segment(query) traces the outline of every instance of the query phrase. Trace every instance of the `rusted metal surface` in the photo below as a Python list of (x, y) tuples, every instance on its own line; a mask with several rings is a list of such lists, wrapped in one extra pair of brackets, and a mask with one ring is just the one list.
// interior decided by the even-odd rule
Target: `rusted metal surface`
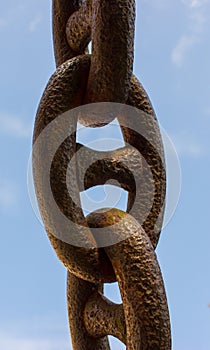
[[(133, 61), (135, 14), (135, 0), (72, 0), (53, 0), (53, 33), (55, 56), (57, 68), (46, 87), (38, 109), (34, 128), (33, 147), (33, 174), (38, 202), (47, 234), (58, 257), (68, 270), (67, 295), (69, 320), (73, 350), (110, 350), (108, 335), (113, 335), (125, 343), (128, 350), (171, 350), (170, 322), (163, 280), (155, 252), (161, 230), (165, 205), (166, 179), (163, 145), (157, 119), (150, 101), (144, 89), (136, 77), (132, 75)], [(76, 128), (78, 120), (85, 125), (100, 126), (107, 124), (117, 116), (126, 146), (114, 151), (104, 152), (94, 151), (76, 143)], [(79, 192), (90, 187), (107, 183), (115, 182), (129, 193), (127, 212), (108, 208), (92, 213), (85, 219), (81, 206)], [(118, 281), (123, 304), (118, 306), (103, 296), (103, 283)], [(94, 109), (84, 110), (78, 107), (91, 102), (99, 102)], [(120, 103), (113, 112), (104, 102)], [(92, 38), (92, 55), (87, 54), (87, 46)], [(132, 106), (134, 111), (130, 116), (127, 106)]]
[(68, 21), (66, 27), (66, 36), (69, 46), (72, 50), (78, 54), (82, 54), (86, 49), (91, 40), (92, 13), (92, 0), (87, 1), (83, 2), (79, 9), (72, 14), (68, 19)]
[[(91, 227), (102, 227), (106, 226), (107, 234), (120, 235), (127, 237), (127, 231), (131, 232), (129, 238), (123, 239), (120, 243), (104, 248), (111, 262), (117, 277), (122, 298), (126, 325), (126, 341), (127, 349), (152, 349), (163, 350), (171, 348), (170, 333), (170, 325), (167, 304), (162, 276), (152, 244), (146, 233), (134, 218), (128, 214), (123, 213), (123, 220), (120, 212), (118, 216), (116, 215), (120, 210), (112, 209), (114, 216), (119, 218), (119, 224), (114, 226), (110, 225), (110, 215), (95, 213), (89, 215), (88, 222)], [(122, 338), (124, 333), (122, 329)], [(109, 225), (107, 226), (107, 220)]]
[(120, 340), (124, 343), (126, 343), (126, 327), (123, 306), (123, 304), (116, 304), (112, 302), (108, 299), (101, 293), (96, 291), (95, 293), (92, 293), (85, 306), (84, 319), (85, 326), (88, 332), (92, 337), (99, 338), (106, 336), (108, 334), (114, 336)]
[[(69, 244), (59, 238), (52, 233), (57, 224), (57, 216), (54, 209), (53, 204), (49, 198), (48, 183), (49, 181), (48, 172), (46, 172), (46, 161), (49, 157), (49, 151), (53, 146), (57, 136), (54, 129), (36, 147), (36, 153), (33, 162), (34, 175), (37, 197), (45, 226), (47, 232), (51, 242), (58, 256), (69, 271), (74, 271), (77, 276), (88, 280), (92, 282), (100, 280), (105, 281), (114, 281), (115, 277), (112, 271), (110, 262), (95, 248), (88, 249), (88, 247), (97, 247), (86, 224), (85, 220), (81, 207), (76, 206), (69, 196), (65, 183), (66, 170), (66, 166), (76, 151), (76, 135), (74, 134), (62, 144), (61, 151), (58, 150), (50, 167), (51, 167), (50, 180), (53, 194), (58, 205), (69, 219), (82, 225), (80, 230), (80, 234), (77, 232), (69, 232), (82, 240), (82, 246), (87, 248), (79, 248)], [(82, 56), (69, 61), (59, 68), (53, 76), (47, 86), (41, 101), (37, 114), (34, 130), (34, 145), (36, 145), (36, 141), (43, 130), (58, 116), (69, 109), (76, 107), (81, 102), (79, 97), (81, 93), (77, 86), (81, 86), (81, 91), (87, 75), (90, 62), (89, 56)], [(75, 174), (74, 189), (79, 201), (79, 188), (77, 191), (76, 169)], [(70, 121), (76, 129), (76, 117)], [(68, 83), (71, 79), (71, 85)], [(103, 271), (104, 277), (102, 275), (101, 271)], [(60, 130), (57, 130), (58, 135)]]
[[(93, 0), (84, 2), (79, 11), (72, 15), (68, 21), (67, 32), (68, 41), (73, 49), (80, 54), (91, 37), (92, 41), (92, 54), (91, 63), (87, 86), (83, 103), (100, 102), (116, 102), (125, 103), (128, 97), (133, 66), (134, 31), (135, 23), (135, 0), (113, 0), (109, 1), (105, 0)], [(85, 125), (97, 126), (99, 122), (105, 123), (104, 116), (91, 118), (87, 116), (79, 116), (79, 122)], [(106, 123), (112, 120), (112, 116), (108, 120), (106, 115)]]
[(53, 17), (52, 15), (53, 34), (54, 48), (56, 64), (58, 66), (70, 59), (76, 56), (76, 54), (72, 48), (68, 44), (66, 33), (66, 26), (70, 16), (77, 10), (78, 10), (80, 5), (82, 4), (82, 0), (70, 0), (72, 1), (64, 0), (52, 0), (52, 7)]
[(67, 286), (68, 286), (67, 296), (68, 304), (68, 311), (69, 319), (71, 334), (72, 345), (74, 350), (80, 350), (84, 349), (91, 350), (93, 349), (98, 350), (110, 350), (109, 344), (107, 336), (101, 337), (94, 337), (89, 334), (84, 322), (84, 311), (89, 298), (96, 292), (100, 291), (102, 292), (103, 290), (101, 285), (93, 284), (78, 278), (72, 274), (69, 273), (68, 276)]

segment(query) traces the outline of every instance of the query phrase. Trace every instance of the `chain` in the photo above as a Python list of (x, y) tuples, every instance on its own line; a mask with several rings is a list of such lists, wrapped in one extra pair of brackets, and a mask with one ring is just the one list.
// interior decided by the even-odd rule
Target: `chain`
[[(67, 292), (69, 320), (73, 350), (110, 350), (108, 335), (113, 335), (122, 341), (128, 350), (171, 350), (170, 322), (163, 280), (155, 252), (161, 230), (165, 203), (166, 179), (163, 147), (157, 119), (150, 101), (142, 85), (132, 73), (133, 63), (135, 16), (135, 0), (53, 0), (53, 33), (55, 56), (57, 68), (48, 83), (40, 102), (35, 121), (33, 143), (33, 170), (36, 193), (39, 206), (47, 234), (57, 255), (68, 271)], [(81, 208), (79, 194), (82, 190), (107, 183), (111, 179), (128, 192), (128, 203), (126, 212), (116, 209), (99, 210), (90, 214), (85, 218)], [(125, 146), (115, 151), (98, 152), (76, 143), (77, 121), (93, 127), (105, 125), (117, 117), (124, 138)], [(122, 305), (114, 304), (103, 295), (103, 283), (118, 282), (122, 300)], [(92, 54), (89, 56), (87, 46), (92, 39)]]

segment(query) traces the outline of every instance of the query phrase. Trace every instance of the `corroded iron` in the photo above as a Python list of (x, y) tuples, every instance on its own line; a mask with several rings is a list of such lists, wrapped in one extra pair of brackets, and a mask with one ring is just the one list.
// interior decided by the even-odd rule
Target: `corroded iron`
[[(135, 0), (89, 0), (83, 2), (79, 10), (72, 15), (69, 20), (67, 26), (67, 34), (68, 42), (75, 51), (80, 53), (84, 50), (84, 46), (92, 39), (92, 53), (90, 70), (83, 103), (100, 102), (117, 102), (124, 103), (127, 101), (130, 85), (130, 80), (132, 75), (135, 19)], [(86, 115), (78, 117), (81, 124), (88, 125), (97, 125), (99, 122), (104, 123), (104, 115), (101, 119), (91, 118)], [(111, 121), (112, 117), (106, 121)]]
[[(170, 322), (163, 280), (155, 252), (161, 230), (165, 204), (166, 180), (163, 145), (157, 119), (150, 101), (144, 89), (136, 77), (132, 75), (135, 19), (135, 0), (53, 0), (53, 32), (55, 56), (57, 68), (47, 84), (38, 109), (34, 129), (33, 171), (37, 197), (46, 231), (58, 257), (68, 270), (67, 295), (69, 320), (73, 350), (110, 350), (108, 335), (113, 335), (123, 342), (128, 350), (171, 350)], [(101, 126), (110, 122), (117, 116), (126, 146), (115, 151), (97, 152), (76, 143), (76, 126), (78, 120), (85, 125)], [(81, 208), (79, 192), (90, 187), (107, 183), (114, 183), (128, 191), (127, 213), (120, 210), (108, 208), (92, 213), (86, 219)], [(116, 305), (103, 296), (103, 283), (118, 281), (123, 304)], [(90, 102), (97, 102), (95, 111), (68, 113)], [(115, 113), (107, 111), (105, 102), (120, 103)], [(137, 112), (136, 118), (132, 118), (122, 104), (134, 107)], [(89, 41), (92, 40), (92, 55), (87, 54)], [(70, 164), (71, 171), (70, 182), (71, 190), (67, 185)], [(61, 217), (66, 219), (59, 222), (57, 212)], [(75, 224), (68, 228), (70, 221)], [(63, 130), (64, 123), (68, 132)]]
[[(144, 230), (133, 217), (128, 214), (123, 213), (123, 219), (121, 219), (121, 213), (115, 209), (111, 209), (115, 221), (119, 218), (119, 225), (115, 225), (113, 229), (111, 225), (106, 227), (108, 234), (119, 235), (127, 236), (126, 231), (133, 232), (128, 239), (123, 239), (120, 243), (104, 248), (111, 262), (116, 274), (118, 281), (122, 299), (125, 318), (126, 330), (126, 341), (127, 349), (162, 349), (160, 350), (170, 349), (170, 332), (168, 311), (163, 282), (161, 273), (153, 247), (149, 238)], [(90, 214), (87, 221), (91, 227), (105, 227), (108, 215), (97, 213)], [(121, 340), (124, 336), (124, 327), (121, 331)], [(89, 317), (91, 316), (91, 312), (89, 312)], [(103, 322), (110, 322), (106, 320)]]

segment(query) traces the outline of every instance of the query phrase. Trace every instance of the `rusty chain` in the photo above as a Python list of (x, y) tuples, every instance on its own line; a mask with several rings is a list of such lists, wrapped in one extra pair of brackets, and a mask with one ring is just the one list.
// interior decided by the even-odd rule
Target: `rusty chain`
[[(69, 320), (73, 350), (109, 350), (108, 335), (113, 335), (122, 341), (128, 350), (171, 350), (170, 322), (163, 280), (155, 252), (161, 230), (165, 203), (166, 179), (163, 147), (158, 123), (152, 106), (144, 89), (136, 77), (132, 75), (134, 46), (135, 12), (135, 0), (53, 0), (53, 31), (54, 47), (57, 70), (50, 79), (43, 95), (38, 109), (34, 128), (33, 147), (33, 170), (37, 199), (48, 237), (59, 258), (68, 270), (67, 292)], [(117, 209), (100, 210), (90, 214), (85, 219), (80, 203), (79, 192), (84, 188), (105, 184), (110, 179), (116, 180), (121, 187), (128, 191), (127, 213)], [(102, 126), (117, 117), (124, 137), (125, 147), (114, 151), (104, 152), (97, 152), (76, 143), (76, 129), (78, 119), (83, 125)], [(103, 283), (115, 282), (119, 284), (122, 300), (122, 305), (114, 304), (103, 295)], [(73, 189), (72, 196), (67, 185), (69, 163), (72, 174), (70, 181)], [(92, 39), (92, 54), (88, 55), (87, 48)], [(80, 106), (93, 106), (89, 110)]]

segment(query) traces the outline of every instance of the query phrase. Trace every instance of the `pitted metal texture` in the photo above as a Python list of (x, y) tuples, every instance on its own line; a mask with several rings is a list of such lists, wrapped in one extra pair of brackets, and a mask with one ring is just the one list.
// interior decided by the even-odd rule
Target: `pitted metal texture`
[[(53, 33), (56, 68), (46, 87), (40, 102), (35, 121), (33, 143), (33, 173), (37, 198), (44, 225), (50, 241), (58, 257), (68, 271), (67, 292), (68, 311), (72, 345), (74, 350), (110, 350), (108, 335), (113, 335), (122, 341), (128, 350), (171, 350), (170, 322), (166, 295), (162, 276), (155, 251), (161, 231), (165, 206), (166, 176), (163, 144), (157, 118), (149, 98), (143, 87), (133, 73), (135, 14), (135, 0), (52, 0)], [(77, 121), (86, 126), (101, 127), (111, 122), (114, 118), (118, 120), (126, 146), (113, 151), (96, 151), (76, 142)], [(129, 192), (126, 212), (113, 208), (105, 208), (94, 212), (85, 217), (80, 200), (80, 191), (111, 182)], [(123, 304), (118, 305), (108, 300), (103, 293), (103, 283), (118, 282)], [(88, 54), (88, 45), (92, 40), (92, 54)]]

